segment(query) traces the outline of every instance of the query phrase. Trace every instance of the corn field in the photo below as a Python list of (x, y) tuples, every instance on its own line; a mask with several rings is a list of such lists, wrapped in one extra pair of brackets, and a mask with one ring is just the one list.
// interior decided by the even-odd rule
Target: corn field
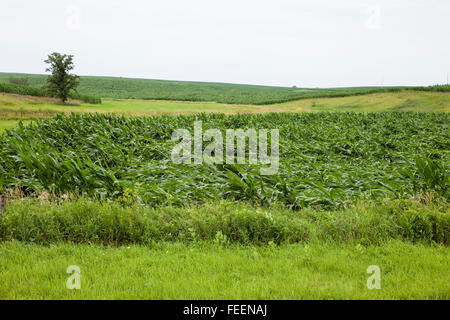
[[(350, 113), (274, 113), (253, 115), (243, 114), (228, 116), (221, 114), (202, 114), (177, 116), (127, 117), (101, 114), (77, 115), (59, 115), (52, 119), (40, 120), (27, 126), (21, 125), (0, 135), (0, 193), (16, 187), (29, 196), (44, 190), (57, 195), (71, 193), (97, 199), (108, 199), (128, 203), (141, 203), (149, 206), (199, 204), (212, 200), (223, 199), (240, 200), (261, 205), (278, 203), (294, 209), (312, 206), (327, 208), (343, 207), (362, 199), (404, 198), (417, 194), (433, 192), (448, 200), (449, 196), (450, 130), (450, 114), (391, 112), (362, 114)], [(280, 129), (280, 167), (277, 175), (261, 176), (258, 165), (242, 164), (173, 164), (170, 154), (175, 142), (171, 141), (171, 134), (175, 129), (186, 128), (193, 132), (194, 120), (202, 120), (204, 130), (210, 128), (231, 129), (244, 128)]]

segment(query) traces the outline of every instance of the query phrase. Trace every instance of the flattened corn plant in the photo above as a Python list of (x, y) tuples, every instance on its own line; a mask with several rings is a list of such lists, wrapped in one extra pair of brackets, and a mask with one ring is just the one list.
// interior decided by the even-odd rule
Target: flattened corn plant
[[(417, 193), (434, 192), (449, 200), (450, 114), (401, 112), (361, 114), (351, 113), (275, 113), (251, 115), (243, 114), (228, 116), (221, 114), (203, 114), (176, 116), (132, 117), (99, 114), (58, 116), (7, 131), (0, 136), (0, 189), (19, 188), (28, 195), (44, 189), (55, 194), (74, 193), (95, 198), (137, 202), (151, 206), (197, 204), (216, 199), (236, 199), (260, 204), (281, 203), (293, 209), (316, 205), (326, 208), (341, 207), (360, 199), (404, 198)], [(280, 167), (277, 175), (261, 176), (258, 165), (216, 164), (189, 165), (172, 163), (170, 154), (175, 142), (171, 142), (171, 133), (178, 128), (187, 128), (193, 133), (194, 120), (203, 120), (203, 130), (216, 127), (222, 130), (239, 128), (280, 129)]]

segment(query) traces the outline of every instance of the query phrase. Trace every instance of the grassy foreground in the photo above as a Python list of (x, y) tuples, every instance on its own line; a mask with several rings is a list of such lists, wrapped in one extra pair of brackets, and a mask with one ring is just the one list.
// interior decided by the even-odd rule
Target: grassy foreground
[[(60, 204), (47, 200), (9, 200), (5, 212), (0, 215), (0, 299), (450, 299), (448, 267), (450, 224), (448, 204), (431, 199), (428, 203), (420, 200), (389, 201), (378, 204), (362, 203), (347, 209), (328, 211), (313, 209), (294, 211), (279, 207), (261, 208), (241, 203), (223, 202), (197, 207), (149, 209), (83, 200), (64, 201)], [(79, 266), (81, 274), (81, 290), (70, 290), (66, 288), (68, 266)], [(372, 274), (367, 272), (368, 266), (380, 267), (381, 288), (369, 290), (366, 283)]]
[[(189, 245), (178, 243), (162, 243), (150, 247), (134, 245), (118, 247), (105, 247), (94, 245), (79, 245), (57, 244), (45, 246), (15, 242), (0, 242), (0, 299), (446, 299), (450, 298), (448, 267), (449, 247), (416, 245), (392, 240), (380, 246), (369, 246), (341, 245), (317, 243), (262, 247), (237, 246), (227, 247), (204, 243)], [(79, 266), (81, 273), (81, 290), (70, 290), (65, 287), (69, 276), (66, 272), (69, 265)], [(366, 283), (370, 275), (366, 271), (369, 265), (380, 266), (381, 289), (368, 290)]]

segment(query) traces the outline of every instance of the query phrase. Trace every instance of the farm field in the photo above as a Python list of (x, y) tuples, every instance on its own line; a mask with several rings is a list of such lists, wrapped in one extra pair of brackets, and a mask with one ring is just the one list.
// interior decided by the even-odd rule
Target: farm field
[[(203, 95), (211, 101), (177, 101), (105, 98), (99, 90), (82, 92), (102, 95), (102, 104), (87, 104), (75, 99), (63, 104), (52, 98), (0, 93), (0, 193), (9, 195), (6, 210), (0, 216), (0, 299), (399, 299), (449, 299), (448, 270), (450, 231), (449, 209), (450, 119), (450, 93), (406, 90), (337, 97), (308, 97), (304, 94), (297, 100), (264, 105), (220, 103), (216, 90), (228, 90), (223, 101), (230, 101), (230, 90), (245, 89), (219, 84)], [(178, 128), (185, 128), (192, 132), (195, 120), (201, 120), (203, 129), (280, 129), (280, 161), (278, 175), (263, 176), (256, 164), (174, 164), (171, 160), (171, 133)], [(79, 265), (82, 271), (82, 290), (68, 290), (65, 286), (68, 265)], [(382, 290), (367, 290), (368, 265), (379, 265), (382, 271)], [(197, 84), (187, 83), (173, 91), (185, 99), (187, 91)], [(290, 87), (276, 93), (277, 99), (290, 99)], [(148, 83), (143, 80), (142, 91), (131, 91), (130, 96), (142, 94)], [(262, 91), (255, 96), (265, 99), (268, 91)], [(41, 81), (30, 76), (30, 84)], [(236, 99), (246, 101), (239, 92)]]
[[(448, 199), (449, 194), (448, 167), (450, 160), (449, 131), (450, 115), (446, 113), (428, 113), (391, 112), (385, 113), (275, 113), (249, 115), (197, 114), (179, 116), (131, 117), (127, 118), (110, 114), (59, 115), (50, 119), (44, 119), (30, 126), (17, 127), (1, 136), (0, 147), (0, 188), (19, 188), (27, 194), (47, 190), (55, 194), (75, 193), (105, 199), (121, 199), (147, 205), (180, 205), (188, 203), (201, 203), (214, 199), (231, 199), (247, 201), (260, 205), (279, 203), (295, 208), (317, 205), (325, 208), (340, 207), (361, 199), (371, 200), (404, 198), (415, 194), (433, 191)], [(171, 161), (171, 151), (177, 142), (171, 140), (172, 131), (179, 128), (186, 128), (192, 132), (196, 120), (202, 121), (204, 130), (211, 128), (232, 128), (279, 129), (280, 141), (279, 172), (275, 175), (262, 176), (259, 165), (241, 164), (176, 164)]]
[[(404, 87), (363, 87), (316, 89), (304, 88), (263, 86), (253, 85), (221, 83), (141, 79), (109, 77), (81, 76), (78, 90), (80, 94), (107, 98), (137, 99), (177, 100), (190, 101), (211, 101), (230, 104), (272, 104), (311, 97), (342, 96), (365, 94), (372, 92), (382, 92), (399, 91)], [(0, 73), (0, 83), (7, 83), (10, 77), (27, 78), (30, 86), (35, 88), (42, 87), (45, 83), (47, 75), (4, 73)]]
[(184, 114), (205, 112), (206, 113), (223, 113), (227, 114), (246, 113), (291, 112), (319, 112), (323, 111), (338, 112), (369, 112), (392, 111), (437, 112), (450, 112), (450, 93), (431, 92), (401, 91), (403, 92), (379, 93), (356, 96), (333, 98), (320, 98), (306, 99), (270, 105), (225, 104), (212, 102), (167, 101), (159, 100), (119, 99), (102, 98), (102, 104), (89, 104), (74, 100), (65, 105), (60, 104), (56, 99), (0, 93), (0, 130), (13, 127), (20, 120), (24, 121), (53, 116), (58, 113), (116, 113), (128, 116), (149, 116), (161, 114)]
[[(332, 308), (322, 307), (327, 301), (308, 302), (304, 300), (450, 300), (450, 61), (449, 57), (450, 1), (331, 1), (134, 1), (48, 1), (44, 5), (31, 1), (6, 1), (0, 11), (3, 49), (0, 61), (0, 300), (47, 300), (143, 300), (144, 314), (164, 314), (171, 319), (212, 319), (288, 318), (291, 314), (305, 315), (309, 305), (314, 316), (331, 309), (334, 315), (354, 313), (351, 303), (332, 302)], [(399, 314), (415, 313), (415, 309), (400, 307)], [(17, 302), (11, 301), (12, 314), (17, 314)], [(78, 313), (87, 303), (75, 303)], [(110, 307), (97, 310), (117, 313)], [(430, 315), (437, 310), (430, 304)]]

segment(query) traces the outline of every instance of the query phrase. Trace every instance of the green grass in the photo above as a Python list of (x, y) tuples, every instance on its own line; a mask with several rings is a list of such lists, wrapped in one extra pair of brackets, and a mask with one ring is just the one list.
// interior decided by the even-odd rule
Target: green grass
[[(0, 132), (7, 129), (11, 129), (15, 127), (18, 124), (19, 120), (0, 120)], [(26, 124), (29, 122), (27, 121), (23, 121), (24, 124)]]
[(290, 111), (300, 111), (319, 112), (328, 111), (351, 112), (369, 112), (392, 111), (436, 112), (450, 112), (450, 93), (432, 92), (400, 91), (402, 92), (384, 93), (380, 93), (367, 95), (335, 98), (323, 98), (307, 99), (284, 103), (279, 106)]
[[(136, 99), (176, 100), (193, 101), (212, 101), (231, 104), (269, 104), (278, 103), (312, 97), (331, 97), (348, 96), (380, 92), (389, 92), (400, 91), (404, 87), (361, 87), (320, 89), (294, 88), (220, 83), (200, 82), (176, 81), (107, 77), (81, 76), (78, 90), (81, 94), (109, 98)], [(0, 82), (7, 82), (10, 77), (27, 77), (30, 85), (36, 87), (42, 86), (45, 82), (47, 75), (0, 73)], [(420, 90), (431, 90), (426, 87)]]
[[(297, 212), (278, 207), (260, 208), (240, 203), (220, 202), (198, 207), (148, 209), (82, 200), (55, 202), (44, 200), (9, 200), (6, 211), (0, 217), (0, 299), (446, 299), (450, 298), (448, 267), (450, 226), (448, 204), (423, 200), (389, 201), (380, 206), (365, 202), (346, 210), (328, 211), (309, 209)], [(67, 267), (77, 265), (81, 272), (81, 290), (68, 290), (65, 284), (68, 279)], [(367, 268), (373, 265), (380, 267), (381, 289), (369, 290), (366, 285), (368, 277)]]
[[(49, 246), (12, 242), (0, 242), (0, 299), (7, 299), (446, 299), (450, 298), (448, 267), (449, 247), (416, 245), (392, 240), (380, 246), (360, 246), (312, 243), (306, 244), (284, 245), (280, 247), (245, 247), (239, 246), (225, 247), (204, 243), (189, 245), (178, 243), (161, 243), (150, 246), (106, 247), (94, 245), (53, 244)], [(69, 265), (78, 265), (81, 270), (81, 290), (68, 290), (65, 285), (69, 276), (66, 272)], [(381, 270), (381, 289), (367, 290), (366, 282), (369, 275), (366, 271), (369, 265), (378, 265)]]

